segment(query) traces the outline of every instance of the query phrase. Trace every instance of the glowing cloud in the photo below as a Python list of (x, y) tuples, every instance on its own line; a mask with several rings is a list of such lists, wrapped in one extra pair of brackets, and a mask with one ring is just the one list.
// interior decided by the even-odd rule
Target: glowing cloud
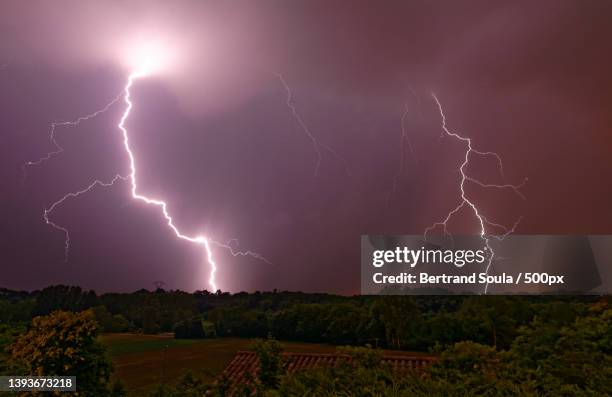
[(134, 76), (141, 77), (168, 73), (177, 62), (178, 54), (177, 45), (171, 44), (169, 40), (153, 39), (134, 40), (121, 49), (119, 55), (121, 64)]

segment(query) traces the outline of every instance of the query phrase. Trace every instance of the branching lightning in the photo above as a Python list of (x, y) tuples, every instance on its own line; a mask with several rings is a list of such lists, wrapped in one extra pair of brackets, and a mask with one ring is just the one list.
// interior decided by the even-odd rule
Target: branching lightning
[(141, 73), (135, 72), (128, 77), (128, 81), (124, 88), (124, 100), (126, 104), (125, 110), (117, 127), (122, 131), (124, 148), (128, 155), (129, 159), (130, 173), (128, 177), (131, 185), (131, 194), (134, 199), (142, 201), (150, 205), (154, 205), (160, 207), (167, 224), (178, 238), (201, 245), (205, 248), (207, 260), (211, 267), (209, 284), (215, 292), (217, 288), (215, 282), (215, 274), (217, 270), (216, 262), (214, 261), (208, 240), (205, 236), (190, 236), (181, 233), (178, 228), (174, 225), (173, 220), (167, 209), (167, 203), (161, 200), (147, 197), (138, 193), (137, 191), (136, 168), (134, 156), (129, 144), (128, 132), (125, 126), (125, 123), (133, 107), (130, 94), (130, 89), (137, 78), (142, 77)]
[(249, 256), (255, 258), (268, 264), (272, 265), (273, 263), (259, 253), (250, 250), (244, 251), (237, 250), (234, 246), (238, 246), (238, 239), (232, 239), (225, 243), (223, 243), (213, 240), (209, 239), (211, 243), (215, 245), (225, 249), (229, 251), (232, 256)]
[[(445, 236), (451, 236), (448, 230), (447, 225), (454, 215), (467, 206), (472, 211), (480, 226), (479, 234), (485, 245), (487, 251), (489, 252), (485, 273), (487, 275), (495, 258), (495, 253), (490, 243), (492, 238), (496, 239), (500, 241), (515, 231), (522, 218), (521, 216), (510, 228), (505, 226), (488, 220), (479, 210), (475, 202), (467, 196), (465, 189), (466, 183), (472, 183), (484, 188), (509, 189), (523, 199), (526, 197), (519, 191), (527, 181), (527, 177), (520, 185), (502, 184), (492, 184), (484, 183), (466, 174), (466, 168), (469, 164), (470, 159), (470, 155), (488, 156), (496, 159), (501, 177), (504, 178), (504, 173), (503, 164), (501, 158), (497, 153), (479, 151), (473, 148), (471, 138), (467, 138), (449, 130), (446, 123), (446, 117), (444, 113), (442, 105), (433, 91), (431, 94), (438, 108), (442, 123), (443, 136), (451, 137), (466, 144), (466, 149), (464, 159), (459, 169), (461, 179), (459, 184), (461, 201), (457, 206), (448, 213), (444, 219), (429, 226), (424, 233), (424, 238), (427, 239), (427, 234), (440, 226)], [(489, 234), (487, 227), (493, 228), (495, 232)], [(487, 292), (488, 286), (488, 282), (485, 287), (485, 295)]]
[(286, 100), (286, 104), (290, 111), (293, 117), (304, 133), (311, 142), (314, 150), (317, 156), (314, 172), (314, 177), (318, 176), (319, 171), (323, 157), (321, 148), (327, 151), (340, 160), (341, 160), (344, 165), (345, 171), (348, 176), (352, 176), (348, 163), (345, 158), (341, 156), (332, 148), (320, 142), (311, 132), (301, 117), (293, 101), (293, 95), (291, 89), (281, 73), (276, 73), (276, 75), (286, 91), (287, 95)]
[[(397, 173), (394, 175), (393, 180), (392, 188), (388, 196), (388, 202), (397, 190), (400, 178), (401, 178), (405, 170), (406, 164), (406, 146), (408, 146), (411, 156), (415, 163), (418, 164), (418, 160), (415, 154), (413, 146), (410, 140), (405, 127), (405, 123), (406, 119), (410, 112), (407, 102), (404, 106), (404, 111), (401, 117), (400, 122), (401, 131), (400, 142), (400, 148), (399, 167)], [(413, 90), (413, 94), (416, 98), (416, 95)]]
[(121, 93), (101, 109), (87, 115), (79, 117), (76, 119), (71, 121), (53, 122), (50, 127), (49, 134), (49, 139), (55, 148), (54, 150), (45, 154), (45, 155), (34, 161), (29, 161), (22, 166), (23, 176), (25, 181), (26, 175), (27, 167), (37, 166), (64, 152), (65, 149), (60, 145), (56, 139), (56, 128), (70, 126), (72, 127), (80, 125), (81, 122), (87, 121), (109, 110), (120, 99), (123, 94)]
[(211, 268), (208, 282), (214, 292), (218, 289), (215, 280), (215, 275), (217, 271), (217, 264), (213, 256), (211, 244), (227, 249), (232, 256), (249, 256), (270, 264), (272, 263), (260, 254), (252, 251), (239, 251), (233, 248), (230, 243), (223, 244), (203, 235), (190, 236), (182, 233), (174, 223), (173, 219), (168, 212), (167, 203), (162, 200), (148, 197), (138, 192), (137, 179), (137, 173), (135, 157), (129, 143), (129, 135), (125, 124), (133, 107), (130, 90), (137, 78), (145, 77), (145, 71), (134, 72), (129, 75), (121, 94), (114, 99), (103, 108), (95, 112), (72, 121), (52, 123), (50, 133), (50, 139), (56, 149), (35, 161), (27, 162), (23, 167), (39, 165), (64, 151), (63, 147), (55, 140), (55, 131), (57, 126), (75, 126), (106, 111), (122, 97), (126, 106), (117, 126), (121, 133), (123, 141), (123, 145), (129, 160), (129, 167), (130, 171), (128, 175), (115, 175), (110, 181), (106, 182), (97, 179), (84, 188), (75, 192), (67, 193), (44, 210), (43, 217), (47, 224), (65, 234), (65, 258), (67, 262), (71, 241), (68, 229), (52, 221), (48, 216), (59, 206), (69, 199), (76, 198), (98, 187), (111, 187), (119, 180), (129, 182), (131, 187), (131, 197), (136, 200), (159, 207), (166, 222), (177, 238), (202, 246), (206, 254), (206, 260)]
[[(122, 137), (123, 145), (129, 161), (129, 171), (127, 175), (117, 174), (109, 181), (95, 179), (83, 189), (66, 194), (44, 209), (43, 216), (45, 223), (63, 233), (65, 237), (65, 257), (67, 261), (71, 242), (69, 229), (51, 220), (50, 216), (55, 209), (70, 199), (78, 197), (93, 190), (97, 187), (109, 187), (120, 181), (130, 182), (130, 191), (132, 199), (158, 207), (167, 225), (178, 239), (202, 246), (211, 269), (208, 282), (214, 291), (218, 289), (215, 280), (217, 264), (213, 256), (212, 245), (228, 250), (232, 256), (249, 256), (270, 263), (264, 256), (252, 251), (237, 251), (237, 240), (231, 240), (226, 243), (216, 241), (204, 235), (188, 235), (179, 230), (168, 210), (168, 204), (161, 199), (148, 197), (138, 191), (136, 160), (130, 144), (129, 135), (126, 123), (134, 106), (131, 97), (131, 90), (136, 80), (145, 76), (149, 65), (139, 71), (130, 73), (121, 93), (101, 109), (72, 121), (55, 122), (50, 125), (49, 138), (55, 149), (34, 161), (30, 161), (23, 165), (24, 177), (27, 167), (40, 165), (65, 151), (56, 139), (56, 131), (58, 127), (74, 127), (105, 112), (122, 99), (126, 106), (117, 125)], [(432, 92), (432, 97), (436, 103), (441, 117), (442, 137), (451, 137), (465, 144), (466, 148), (464, 158), (458, 170), (461, 176), (459, 185), (461, 201), (441, 220), (424, 229), (424, 239), (435, 229), (441, 228), (445, 236), (452, 237), (447, 229), (448, 222), (464, 208), (469, 208), (479, 224), (479, 234), (489, 253), (485, 272), (488, 273), (492, 264), (496, 258), (491, 243), (492, 239), (502, 240), (516, 230), (521, 217), (510, 227), (491, 221), (479, 210), (476, 203), (466, 194), (466, 184), (472, 184), (485, 188), (510, 190), (519, 197), (526, 199), (520, 190), (527, 183), (527, 178), (520, 184), (516, 185), (504, 183), (500, 184), (485, 183), (467, 174), (467, 169), (472, 155), (495, 158), (500, 176), (503, 180), (505, 176), (502, 159), (497, 153), (479, 151), (473, 147), (472, 139), (451, 131), (447, 126), (443, 108), (437, 96)], [(294, 103), (291, 89), (282, 75), (277, 73), (277, 77), (287, 92), (286, 104), (296, 122), (312, 144), (317, 157), (313, 175), (318, 176), (323, 158), (323, 151), (328, 152), (342, 161), (348, 176), (352, 175), (345, 159), (329, 146), (322, 143), (313, 135), (303, 120)], [(400, 141), (400, 161), (398, 173), (393, 177), (393, 186), (391, 194), (396, 191), (399, 180), (406, 168), (407, 146), (414, 161), (418, 163), (406, 130), (405, 121), (410, 109), (406, 106), (400, 121), (401, 132)]]
[(68, 229), (50, 220), (49, 215), (60, 205), (70, 198), (76, 198), (90, 191), (96, 187), (111, 187), (118, 179), (126, 180), (127, 178), (117, 174), (111, 181), (107, 182), (96, 180), (83, 189), (75, 192), (71, 192), (66, 194), (61, 198), (53, 203), (48, 208), (44, 209), (43, 217), (46, 223), (56, 229), (64, 233), (65, 237), (65, 250), (64, 254), (66, 263), (68, 261), (68, 257), (71, 240), (70, 239), (70, 235)]

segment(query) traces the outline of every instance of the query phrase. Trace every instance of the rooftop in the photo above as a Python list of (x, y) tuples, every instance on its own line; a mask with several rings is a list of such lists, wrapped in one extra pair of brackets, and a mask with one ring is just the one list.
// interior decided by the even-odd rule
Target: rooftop
[[(285, 352), (281, 354), (287, 364), (286, 369), (288, 373), (294, 373), (303, 370), (318, 367), (332, 367), (337, 365), (341, 362), (351, 362), (351, 356), (340, 354), (289, 353), (291, 352)], [(230, 384), (229, 386), (230, 390), (234, 390), (238, 385), (250, 383), (252, 379), (256, 378), (258, 366), (258, 359), (254, 352), (248, 351), (238, 351), (221, 376), (229, 380)], [(428, 365), (435, 360), (433, 357), (419, 356), (395, 355), (383, 355), (382, 361), (387, 364), (395, 371), (400, 373), (406, 371), (414, 369), (418, 369)]]

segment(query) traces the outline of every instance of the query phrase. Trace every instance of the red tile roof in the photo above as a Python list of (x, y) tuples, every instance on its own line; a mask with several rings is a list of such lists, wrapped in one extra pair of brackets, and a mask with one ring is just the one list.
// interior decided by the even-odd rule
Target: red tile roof
[[(251, 380), (256, 378), (258, 367), (258, 361), (254, 352), (246, 351), (239, 351), (221, 375), (230, 382), (229, 387), (230, 391), (235, 391), (238, 385), (251, 383)], [(294, 373), (301, 370), (319, 367), (332, 367), (337, 365), (341, 362), (346, 362), (352, 360), (348, 355), (336, 354), (289, 353), (285, 352), (281, 354), (286, 363), (286, 369), (288, 373)], [(390, 366), (395, 372), (403, 372), (409, 370), (422, 368), (428, 365), (436, 359), (432, 357), (396, 355), (384, 355), (381, 360)]]

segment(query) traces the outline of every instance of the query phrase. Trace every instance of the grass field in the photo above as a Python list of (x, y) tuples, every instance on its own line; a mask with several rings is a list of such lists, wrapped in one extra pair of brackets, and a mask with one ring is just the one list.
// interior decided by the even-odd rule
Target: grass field
[[(149, 390), (164, 382), (171, 384), (177, 381), (190, 369), (193, 374), (210, 381), (214, 379), (227, 365), (238, 350), (248, 350), (252, 339), (230, 338), (202, 339), (194, 340), (176, 340), (171, 334), (159, 335), (119, 334), (105, 334), (100, 337), (103, 344), (107, 346), (115, 366), (114, 376), (120, 379), (124, 384), (130, 395), (136, 395)], [(301, 353), (332, 353), (336, 351), (336, 346), (320, 344), (291, 342), (282, 342), (285, 351)], [(396, 354), (401, 352), (392, 352)]]
[[(115, 376), (121, 380), (132, 395), (149, 390), (162, 382), (173, 383), (190, 370), (196, 375), (211, 380), (223, 370), (239, 350), (248, 350), (252, 340), (237, 338), (226, 338), (187, 340), (178, 340), (169, 335), (109, 334), (101, 335), (101, 341), (107, 346), (115, 366)], [(335, 351), (335, 347), (330, 345), (286, 342), (284, 346), (287, 351), (297, 352), (330, 353)]]

